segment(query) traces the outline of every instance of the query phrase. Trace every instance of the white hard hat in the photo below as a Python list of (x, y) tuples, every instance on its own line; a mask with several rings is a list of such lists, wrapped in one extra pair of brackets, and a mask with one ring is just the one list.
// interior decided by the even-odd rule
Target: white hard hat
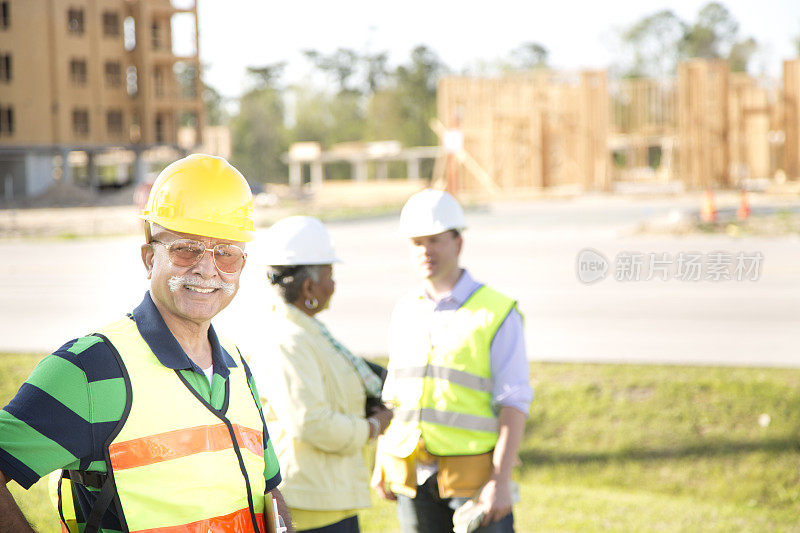
[(400, 236), (408, 238), (434, 235), (455, 229), (461, 231), (466, 227), (462, 208), (454, 197), (445, 191), (430, 189), (425, 189), (411, 196), (404, 206), (401, 212), (398, 232)]
[(314, 217), (302, 216), (291, 216), (275, 222), (265, 233), (266, 249), (266, 264), (271, 266), (292, 265), (322, 265), (331, 264), (339, 261), (335, 254), (332, 240), (327, 230), (321, 221)]

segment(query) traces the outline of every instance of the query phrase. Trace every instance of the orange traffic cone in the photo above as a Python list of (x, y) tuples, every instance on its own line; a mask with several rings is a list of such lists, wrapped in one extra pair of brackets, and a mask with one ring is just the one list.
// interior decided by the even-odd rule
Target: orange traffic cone
[(713, 191), (709, 189), (710, 190), (706, 190), (705, 195), (700, 214), (702, 221), (707, 223), (711, 223), (717, 221), (717, 211), (715, 207)]
[(751, 210), (748, 199), (747, 191), (744, 189), (742, 189), (741, 194), (741, 199), (739, 207), (737, 211), (737, 216), (738, 220), (743, 221), (747, 219), (751, 215)]

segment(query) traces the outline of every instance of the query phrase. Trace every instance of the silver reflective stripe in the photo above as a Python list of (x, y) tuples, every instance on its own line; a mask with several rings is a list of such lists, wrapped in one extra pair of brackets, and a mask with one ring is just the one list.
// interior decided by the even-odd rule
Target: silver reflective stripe
[(467, 372), (450, 368), (437, 366), (428, 366), (429, 371), (428, 375), (435, 378), (445, 380), (451, 383), (483, 392), (491, 392), (493, 384), (491, 379), (487, 378), (483, 378)]
[(445, 380), (451, 383), (482, 392), (492, 392), (493, 381), (488, 378), (483, 378), (467, 372), (446, 367), (430, 365), (431, 366), (423, 366), (398, 368), (393, 371), (396, 378), (417, 378), (430, 377)]
[(394, 415), (394, 419), (402, 422), (423, 421), (463, 429), (496, 433), (498, 430), (498, 420), (495, 418), (489, 418), (478, 416), (452, 412), (442, 411), (431, 409), (423, 409), (421, 410), (405, 410), (397, 411)]
[(398, 378), (420, 378), (425, 377), (425, 366), (418, 366), (414, 367), (393, 368), (392, 373), (393, 377)]
[(419, 410), (396, 410), (393, 416), (393, 420), (401, 422), (415, 422), (419, 420)]

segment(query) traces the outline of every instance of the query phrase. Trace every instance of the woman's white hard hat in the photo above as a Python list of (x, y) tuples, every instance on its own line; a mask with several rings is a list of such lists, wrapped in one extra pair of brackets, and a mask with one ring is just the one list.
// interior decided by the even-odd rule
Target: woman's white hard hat
[(431, 189), (425, 189), (411, 196), (404, 206), (401, 212), (398, 233), (401, 237), (410, 238), (434, 235), (451, 230), (462, 231), (466, 227), (462, 208), (454, 197), (446, 191)]
[(341, 261), (335, 255), (333, 242), (324, 224), (317, 218), (306, 216), (291, 216), (275, 222), (265, 233), (266, 264), (274, 266), (293, 265), (324, 265)]

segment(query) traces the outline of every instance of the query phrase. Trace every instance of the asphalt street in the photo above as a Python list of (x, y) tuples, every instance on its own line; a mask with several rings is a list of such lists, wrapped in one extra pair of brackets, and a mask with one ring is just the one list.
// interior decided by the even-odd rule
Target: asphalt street
[[(531, 360), (564, 361), (679, 363), (719, 365), (799, 366), (800, 324), (800, 238), (735, 238), (719, 235), (673, 236), (641, 235), (634, 230), (641, 222), (667, 216), (676, 206), (676, 200), (587, 199), (495, 204), (468, 212), (462, 263), (475, 277), (518, 299), (526, 320), (527, 350)], [(140, 258), (138, 237), (85, 240), (0, 241), (0, 351), (49, 352), (75, 336), (86, 334), (132, 309), (148, 288)], [(343, 262), (335, 267), (337, 288), (329, 310), (317, 315), (335, 335), (355, 352), (368, 355), (385, 355), (389, 316), (396, 297), (417, 285), (405, 242), (395, 236), (395, 217), (328, 223)], [(268, 330), (270, 292), (265, 280), (265, 267), (257, 238), (248, 249), (248, 260), (237, 299), (214, 321), (217, 328), (238, 342), (245, 352), (256, 355)], [(578, 277), (578, 254), (589, 247), (607, 258), (606, 277), (589, 285)], [(691, 255), (702, 257), (703, 267), (698, 280), (676, 278), (679, 259)], [(748, 275), (737, 281), (736, 262), (740, 257), (750, 261)], [(650, 253), (661, 260), (659, 273), (648, 281)], [(713, 262), (734, 279), (713, 281)], [(631, 256), (642, 262), (639, 276), (629, 266)]]

